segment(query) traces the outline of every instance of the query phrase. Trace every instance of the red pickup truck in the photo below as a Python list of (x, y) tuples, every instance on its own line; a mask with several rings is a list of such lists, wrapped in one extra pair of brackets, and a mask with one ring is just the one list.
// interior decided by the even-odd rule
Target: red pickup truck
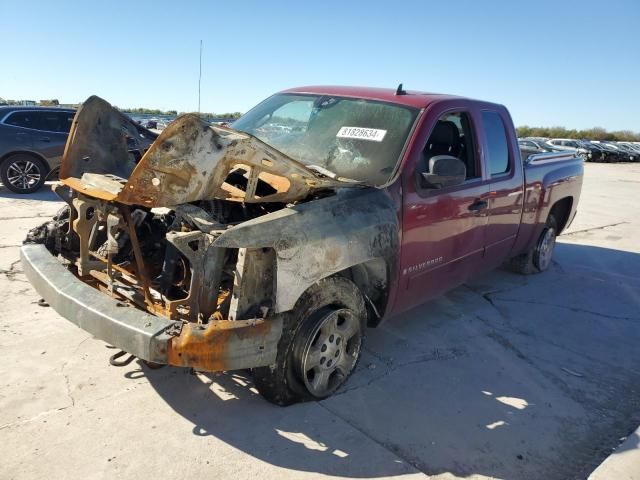
[(52, 220), (30, 231), (20, 252), (24, 269), (35, 289), (62, 316), (101, 339), (149, 363), (189, 367), (204, 371), (251, 369), (256, 386), (265, 398), (280, 405), (330, 396), (349, 378), (360, 356), (366, 328), (428, 300), (504, 262), (522, 273), (542, 272), (550, 266), (556, 237), (574, 220), (583, 176), (582, 159), (568, 154), (541, 154), (522, 159), (510, 114), (502, 105), (452, 96), (398, 90), (340, 87), (306, 87), (283, 91), (265, 100), (228, 127), (209, 125), (194, 114), (182, 115), (168, 126), (138, 160), (129, 154), (128, 147), (139, 135), (134, 123), (99, 97), (90, 97), (75, 115), (55, 191), (68, 204)]

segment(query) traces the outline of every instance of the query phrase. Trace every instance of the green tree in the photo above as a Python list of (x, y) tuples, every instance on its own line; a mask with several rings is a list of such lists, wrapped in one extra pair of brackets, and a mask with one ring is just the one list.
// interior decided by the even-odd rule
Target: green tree
[(533, 127), (525, 125), (517, 128), (517, 133), (519, 137), (537, 137), (560, 138), (564, 138), (613, 141), (640, 141), (640, 133), (627, 130), (610, 132), (601, 127), (595, 127), (583, 130), (569, 129), (560, 126), (546, 127)]

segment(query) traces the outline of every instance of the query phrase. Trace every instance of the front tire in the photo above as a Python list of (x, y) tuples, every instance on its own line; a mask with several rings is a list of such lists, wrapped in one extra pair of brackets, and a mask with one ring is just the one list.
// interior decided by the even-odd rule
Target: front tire
[(278, 347), (276, 363), (272, 366), (255, 368), (252, 373), (255, 385), (263, 397), (272, 403), (283, 406), (302, 401), (326, 399), (345, 383), (355, 369), (360, 356), (366, 325), (366, 309), (364, 299), (357, 286), (347, 278), (335, 276), (321, 280), (309, 288), (302, 296), (292, 311), (284, 314), (283, 331)]
[(4, 186), (14, 193), (23, 194), (29, 194), (34, 192), (41, 188), (45, 181), (47, 173), (47, 167), (43, 161), (33, 156), (26, 154), (14, 154), (6, 158), (0, 165), (0, 178)]

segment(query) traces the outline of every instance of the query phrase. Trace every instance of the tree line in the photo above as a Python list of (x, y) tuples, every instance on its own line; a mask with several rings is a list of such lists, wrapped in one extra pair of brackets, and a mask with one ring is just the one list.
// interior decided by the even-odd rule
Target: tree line
[(613, 141), (629, 141), (640, 142), (640, 133), (628, 130), (610, 131), (600, 127), (596, 127), (584, 130), (568, 129), (560, 126), (552, 127), (538, 127), (522, 126), (517, 128), (518, 137), (535, 137), (558, 138), (585, 139), (590, 140)]
[[(138, 114), (161, 115), (165, 115), (174, 116), (183, 113), (188, 113), (186, 112), (179, 112), (176, 110), (165, 110), (145, 108), (120, 108), (121, 111), (130, 114)], [(234, 119), (238, 118), (243, 114), (240, 112), (233, 112), (217, 113), (201, 112), (199, 116), (206, 118), (212, 117), (221, 118), (225, 118)]]
[[(176, 110), (166, 110), (146, 108), (122, 108), (117, 107), (122, 112), (130, 114), (144, 114), (155, 115), (176, 116), (176, 115), (189, 112), (179, 112)], [(201, 112), (200, 116), (204, 118), (220, 118), (235, 119), (239, 118), (242, 114), (241, 112), (231, 112), (219, 113)], [(57, 106), (61, 103), (56, 99), (49, 99), (47, 100), (42, 100), (34, 103), (40, 106)], [(22, 100), (5, 99), (0, 96), (0, 105), (16, 105), (23, 104), (26, 102)], [(63, 106), (74, 108), (78, 108), (81, 104), (66, 104)], [(30, 100), (28, 104), (32, 104)]]

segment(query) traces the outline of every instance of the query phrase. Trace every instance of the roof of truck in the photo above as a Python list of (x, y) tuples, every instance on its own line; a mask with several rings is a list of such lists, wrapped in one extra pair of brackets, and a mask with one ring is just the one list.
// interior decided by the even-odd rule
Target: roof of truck
[(346, 86), (304, 86), (285, 90), (280, 93), (302, 93), (328, 95), (358, 98), (381, 101), (414, 107), (419, 108), (424, 108), (437, 101), (441, 101), (446, 99), (463, 98), (456, 96), (407, 90), (406, 94), (396, 95), (396, 89), (366, 87)]

